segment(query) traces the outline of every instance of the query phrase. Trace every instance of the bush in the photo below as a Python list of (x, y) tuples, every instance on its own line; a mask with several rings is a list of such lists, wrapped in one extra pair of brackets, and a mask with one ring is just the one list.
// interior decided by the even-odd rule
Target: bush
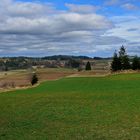
[(36, 74), (33, 74), (31, 80), (31, 84), (34, 85), (38, 82), (38, 78)]

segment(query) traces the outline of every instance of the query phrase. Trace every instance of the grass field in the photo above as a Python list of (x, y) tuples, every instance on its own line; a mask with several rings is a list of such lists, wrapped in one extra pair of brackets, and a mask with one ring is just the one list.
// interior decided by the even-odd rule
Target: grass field
[(140, 74), (121, 74), (119, 75), (115, 75), (104, 77), (100, 77), (66, 78), (60, 80), (44, 82), (37, 87), (29, 89), (23, 90), (13, 91), (4, 93), (0, 93), (0, 140), (139, 140), (140, 138)]

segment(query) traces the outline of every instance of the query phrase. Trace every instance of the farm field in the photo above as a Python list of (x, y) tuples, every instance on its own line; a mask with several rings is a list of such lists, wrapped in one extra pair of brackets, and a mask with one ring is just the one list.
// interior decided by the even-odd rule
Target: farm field
[(24, 70), (26, 69), (8, 71), (4, 72), (0, 72), (0, 92), (4, 90), (9, 90), (17, 88), (19, 89), (22, 88), (26, 88), (31, 86), (31, 82), (30, 82), (33, 71), (34, 72), (36, 73), (40, 83), (47, 80), (48, 81), (57, 80), (66, 77), (78, 77), (85, 76), (83, 77), (90, 76), (104, 76), (110, 73), (110, 71), (108, 70), (100, 70), (84, 71), (78, 72), (78, 70), (77, 69), (59, 68), (39, 68), (41, 69), (29, 70), (31, 69)]
[(75, 77), (63, 78), (59, 80), (54, 81), (50, 81), (44, 82), (37, 87), (23, 90), (19, 90), (2, 93), (0, 93), (0, 140), (139, 140), (140, 136), (140, 76), (139, 72), (134, 74), (126, 74), (112, 75), (104, 77)]
[[(35, 72), (37, 75), (40, 83), (41, 82), (47, 80), (54, 80), (62, 78), (72, 74), (76, 72), (75, 71), (74, 69), (70, 69), (60, 68), (59, 69), (53, 68), (41, 68), (43, 69), (27, 70), (16, 70), (4, 72), (0, 72), (0, 89), (1, 89), (0, 91), (2, 91), (2, 90), (7, 88), (11, 89), (16, 87), (20, 88), (24, 87), (28, 87), (31, 86), (30, 80), (33, 72)], [(11, 86), (12, 82), (14, 85), (14, 87)]]

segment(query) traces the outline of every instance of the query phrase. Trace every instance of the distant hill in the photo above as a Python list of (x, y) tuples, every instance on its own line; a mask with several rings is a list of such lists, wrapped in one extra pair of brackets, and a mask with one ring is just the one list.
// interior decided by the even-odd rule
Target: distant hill
[(83, 56), (78, 56), (64, 55), (56, 55), (52, 56), (47, 56), (42, 58), (42, 59), (51, 60), (64, 60), (77, 59), (93, 59), (91, 57)]
[(95, 57), (92, 59), (97, 60), (109, 60), (113, 58), (111, 57), (104, 58), (102, 57)]
[[(86, 60), (90, 59), (99, 60), (104, 60), (102, 59), (107, 60), (112, 59), (112, 57), (95, 57), (91, 58), (93, 57), (84, 56), (80, 56), (66, 55), (55, 55), (51, 56), (39, 57), (27, 57), (23, 56), (11, 57), (0, 57), (0, 60), (4, 59), (9, 60), (18, 60), (16, 59), (21, 60), (27, 59), (25, 60), (29, 59), (27, 60), (42, 60), (40, 59), (45, 60), (64, 60), (79, 59)], [(132, 58), (131, 56), (130, 58)]]

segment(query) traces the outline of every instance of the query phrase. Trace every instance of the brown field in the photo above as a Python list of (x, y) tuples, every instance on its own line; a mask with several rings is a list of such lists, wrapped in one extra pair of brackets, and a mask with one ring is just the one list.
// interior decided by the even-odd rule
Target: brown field
[(10, 90), (16, 88), (23, 88), (30, 87), (31, 85), (30, 80), (33, 72), (35, 72), (37, 74), (39, 81), (39, 83), (44, 81), (51, 80), (55, 80), (60, 79), (66, 77), (76, 77), (93, 76), (104, 76), (109, 74), (110, 72), (107, 70), (102, 70), (84, 71), (79, 72), (75, 69), (70, 69), (52, 68), (45, 68), (43, 69), (37, 69), (33, 71), (31, 70), (19, 70), (4, 72), (0, 72), (0, 92), (6, 90)]
[(1, 72), (0, 75), (0, 88), (3, 89), (9, 88), (22, 87), (30, 86), (31, 85), (30, 82), (31, 77), (33, 72), (35, 72), (37, 74), (39, 81), (40, 82), (48, 80), (54, 80), (62, 78), (69, 75), (74, 74), (75, 70), (59, 69), (38, 69), (33, 71), (27, 70), (18, 70), (5, 72)]

